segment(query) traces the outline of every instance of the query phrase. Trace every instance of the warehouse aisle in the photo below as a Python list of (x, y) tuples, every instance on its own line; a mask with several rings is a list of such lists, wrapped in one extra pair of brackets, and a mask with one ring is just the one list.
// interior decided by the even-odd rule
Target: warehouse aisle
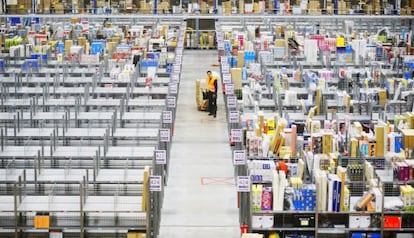
[(177, 237), (184, 238), (190, 237), (207, 238), (217, 237), (234, 238), (239, 237), (239, 231), (236, 189), (234, 185), (234, 172), (232, 162), (231, 150), (228, 144), (228, 140), (223, 95), (219, 93), (217, 119), (207, 115), (208, 113), (197, 110), (195, 99), (195, 82), (197, 78), (205, 79), (207, 70), (218, 71), (219, 67), (211, 67), (212, 63), (217, 63), (217, 51), (195, 50), (185, 50), (183, 57), (182, 75), (180, 87), (174, 136), (170, 164), (170, 173), (167, 187), (165, 189), (165, 197), (161, 217), (160, 238), (173, 238)]

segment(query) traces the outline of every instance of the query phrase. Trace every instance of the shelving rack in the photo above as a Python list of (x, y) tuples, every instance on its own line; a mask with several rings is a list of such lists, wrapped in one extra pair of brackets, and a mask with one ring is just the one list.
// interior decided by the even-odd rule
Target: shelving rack
[[(26, 69), (20, 66), (29, 61), (30, 56), (2, 54), (3, 66), (0, 83), (1, 92), (0, 118), (1, 132), (0, 171), (1, 202), (0, 207), (0, 237), (47, 237), (54, 232), (70, 237), (125, 237), (129, 234), (144, 234), (148, 237), (157, 237), (163, 200), (162, 187), (167, 184), (172, 131), (175, 115), (175, 105), (179, 90), (183, 45), (185, 22), (180, 18), (139, 18), (127, 16), (98, 16), (89, 15), (79, 16), (46, 15), (39, 18), (39, 24), (63, 24), (74, 18), (97, 25), (108, 19), (114, 25), (140, 25), (154, 31), (162, 24), (175, 29), (176, 47), (164, 47), (174, 57), (171, 63), (171, 73), (164, 67), (157, 67), (151, 86), (147, 82), (148, 71), (138, 62), (129, 78), (115, 79), (111, 77), (107, 63), (103, 60), (98, 63), (58, 62), (54, 52), (47, 52), (48, 59)], [(153, 177), (160, 176), (161, 190), (154, 191), (150, 185)], [(11, 16), (4, 16), (0, 19), (9, 28)], [(21, 15), (22, 21), (33, 16)]]
[[(401, 211), (395, 212), (386, 211), (384, 207), (376, 211), (351, 211), (331, 212), (321, 211), (317, 208), (312, 211), (297, 211), (285, 209), (278, 211), (273, 210), (257, 211), (253, 210), (251, 184), (269, 184), (265, 181), (257, 181), (246, 167), (248, 161), (276, 161), (284, 159), (263, 156), (248, 157), (246, 145), (246, 125), (256, 114), (259, 110), (264, 111), (265, 118), (272, 118), (278, 115), (286, 119), (287, 123), (305, 123), (308, 118), (307, 113), (300, 112), (302, 109), (283, 105), (285, 92), (283, 88), (275, 93), (275, 86), (264, 80), (256, 79), (260, 84), (261, 91), (251, 93), (254, 103), (250, 105), (244, 105), (243, 99), (235, 100), (234, 83), (231, 79), (230, 71), (231, 67), (227, 60), (234, 52), (228, 52), (224, 45), (225, 32), (233, 30), (233, 36), (247, 30), (251, 30), (260, 25), (260, 30), (275, 35), (274, 28), (284, 25), (304, 34), (319, 31), (323, 34), (331, 34), (337, 31), (346, 32), (346, 25), (350, 23), (349, 17), (333, 17), (323, 16), (311, 17), (303, 16), (296, 18), (277, 19), (272, 17), (259, 19), (252, 18), (234, 19), (219, 19), (216, 26), (219, 54), (221, 58), (221, 77), (226, 89), (229, 85), (231, 90), (226, 91), (224, 95), (230, 134), (230, 143), (234, 152), (233, 159), (240, 200), (240, 225), (248, 227), (250, 232), (258, 232), (267, 236), (274, 232), (279, 233), (280, 237), (294, 237), (306, 235), (310, 237), (354, 237), (354, 233), (376, 234), (380, 237), (395, 237), (397, 233), (412, 233), (412, 225), (413, 213)], [(340, 103), (333, 92), (322, 92), (322, 110), (312, 118), (320, 121), (323, 129), (323, 120), (333, 120), (351, 123), (355, 121), (370, 123), (382, 120), (393, 120), (398, 111), (411, 111), (410, 105), (406, 109), (403, 101), (390, 101), (384, 106), (370, 105), (359, 100), (354, 103), (353, 114), (345, 108), (336, 107), (336, 112), (327, 109)], [(310, 64), (305, 62), (305, 58), (289, 56), (282, 59), (271, 59), (271, 63), (265, 63), (257, 56), (260, 51), (256, 51), (256, 64), (261, 66), (261, 76), (272, 70), (284, 70), (288, 72), (288, 78), (292, 76), (291, 69), (310, 70), (331, 68), (336, 76), (340, 67), (355, 67), (359, 69), (380, 67), (385, 73), (379, 83), (384, 85), (384, 77), (402, 77), (401, 68), (393, 68), (381, 63), (385, 59), (381, 56), (378, 62), (366, 62), (362, 65), (340, 65), (332, 55), (333, 61), (326, 65), (320, 62)], [(367, 16), (352, 16), (356, 32), (362, 32), (367, 31), (371, 34), (376, 34), (376, 28), (385, 26), (398, 32), (404, 29), (413, 29), (413, 20), (389, 17), (381, 19)], [(362, 163), (363, 167), (368, 160), (376, 170), (380, 171), (386, 169), (387, 159), (380, 157), (363, 157), (359, 154), (357, 158), (342, 156), (337, 159), (337, 164), (345, 167), (350, 163)], [(346, 183), (350, 185), (351, 196), (360, 197), (368, 191), (370, 181), (352, 181), (347, 178)], [(388, 181), (388, 186), (396, 187), (387, 193), (383, 185), (382, 176), (375, 176), (375, 180), (379, 183), (382, 194), (382, 202), (390, 196), (399, 196), (399, 188), (394, 180)], [(384, 228), (384, 219), (386, 215), (403, 216), (405, 226), (398, 228)], [(290, 90), (294, 90), (298, 95), (298, 99), (308, 96), (308, 92), (306, 82), (295, 82), (291, 79), (288, 83)], [(251, 226), (256, 222), (257, 216), (272, 223), (265, 228)], [(351, 219), (370, 219), (368, 226), (355, 226)], [(243, 82), (243, 86), (248, 87), (250, 82)], [(243, 118), (243, 129), (238, 117)], [(247, 33), (247, 41), (253, 41)], [(349, 89), (348, 93), (356, 95), (353, 91)], [(336, 85), (334, 76), (331, 84)], [(312, 183), (304, 178), (304, 183)]]

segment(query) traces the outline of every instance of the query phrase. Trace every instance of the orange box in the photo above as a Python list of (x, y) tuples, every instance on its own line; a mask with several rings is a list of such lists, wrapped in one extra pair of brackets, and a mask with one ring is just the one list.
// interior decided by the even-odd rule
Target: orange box
[(34, 219), (34, 227), (40, 229), (48, 229), (50, 226), (50, 217), (48, 216), (42, 215), (40, 216), (35, 216)]

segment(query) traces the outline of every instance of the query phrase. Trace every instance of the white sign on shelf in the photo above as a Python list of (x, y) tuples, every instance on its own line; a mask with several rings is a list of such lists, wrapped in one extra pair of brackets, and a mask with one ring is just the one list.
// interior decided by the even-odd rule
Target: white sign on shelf
[(237, 191), (240, 192), (250, 192), (250, 180), (249, 176), (237, 176)]
[(228, 97), (227, 95), (227, 107), (230, 108), (236, 108), (237, 106), (237, 97), (233, 95), (229, 95)]
[(379, 113), (374, 113), (374, 112), (370, 115), (372, 115), (372, 121), (378, 121), (379, 119)]
[(228, 84), (232, 82), (231, 79), (231, 74), (230, 74), (226, 73), (228, 74), (223, 74), (223, 83)]
[(151, 175), (150, 178), (149, 183), (150, 181), (150, 191), (154, 192), (157, 191), (162, 191), (162, 180), (161, 176), (159, 176)]
[(160, 141), (163, 142), (169, 142), (170, 140), (170, 129), (166, 128), (162, 128), (164, 129), (160, 129)]
[(175, 108), (176, 106), (176, 97), (174, 96), (167, 96), (167, 107), (170, 108)]
[(165, 164), (167, 163), (166, 156), (166, 150), (155, 150), (156, 164)]
[(169, 124), (167, 123), (172, 123), (172, 111), (163, 111), (162, 113), (162, 117), (163, 123)]
[(50, 231), (49, 234), (49, 238), (63, 238), (63, 232), (61, 231)]
[(236, 165), (242, 165), (246, 164), (246, 155), (245, 150), (234, 150), (233, 155), (233, 164)]
[(228, 57), (226, 56), (221, 56), (221, 62), (222, 66), (227, 65), (228, 65)]
[(227, 95), (234, 95), (234, 84), (230, 83), (228, 84), (226, 84), (225, 89), (226, 96)]
[(180, 64), (174, 64), (173, 68), (173, 72), (176, 73), (180, 73), (181, 69), (181, 68)]
[(230, 72), (230, 68), (228, 64), (224, 64), (226, 65), (222, 65), (222, 70), (223, 74), (229, 74)]
[(177, 94), (178, 92), (178, 87), (177, 83), (169, 83), (169, 94)]
[(243, 140), (243, 138), (242, 129), (231, 129), (231, 141), (236, 142), (242, 142)]
[(172, 74), (171, 73), (171, 78), (170, 82), (173, 83), (179, 83), (179, 74), (174, 74), (176, 73)]
[(239, 122), (240, 112), (238, 111), (230, 111), (229, 114), (229, 122), (232, 123), (237, 123)]

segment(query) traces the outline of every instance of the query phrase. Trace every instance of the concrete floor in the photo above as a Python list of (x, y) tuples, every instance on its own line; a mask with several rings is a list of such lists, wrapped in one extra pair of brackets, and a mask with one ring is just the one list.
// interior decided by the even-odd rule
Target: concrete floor
[(164, 203), (161, 216), (160, 238), (173, 238), (177, 237), (184, 238), (190, 237), (207, 238), (219, 237), (226, 238), (240, 237), (238, 218), (237, 195), (234, 183), (234, 172), (232, 161), (231, 149), (228, 142), (228, 134), (226, 122), (223, 95), (219, 93), (217, 102), (218, 106), (217, 118), (209, 117), (207, 112), (198, 111), (195, 100), (195, 88), (196, 78), (205, 79), (207, 70), (219, 71), (219, 67), (212, 67), (212, 64), (217, 63), (217, 50), (185, 50), (183, 56), (182, 77), (181, 77), (172, 150), (170, 163), (168, 184), (165, 190)]

